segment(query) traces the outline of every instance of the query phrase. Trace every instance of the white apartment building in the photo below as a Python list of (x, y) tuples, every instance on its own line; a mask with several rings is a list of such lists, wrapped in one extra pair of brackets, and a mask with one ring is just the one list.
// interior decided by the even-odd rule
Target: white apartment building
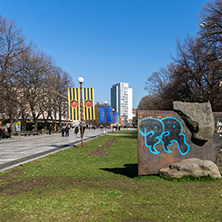
[(119, 113), (119, 115), (123, 118), (127, 118), (128, 121), (131, 121), (133, 116), (132, 112), (133, 106), (133, 92), (132, 88), (129, 88), (129, 85), (130, 84), (121, 82), (113, 85), (112, 84), (111, 91), (111, 105), (114, 110)]

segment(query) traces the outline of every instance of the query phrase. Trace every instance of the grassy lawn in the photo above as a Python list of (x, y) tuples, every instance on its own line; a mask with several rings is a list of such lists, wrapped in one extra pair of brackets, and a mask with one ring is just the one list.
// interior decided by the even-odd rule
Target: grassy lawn
[(208, 181), (175, 181), (171, 181), (163, 179), (157, 176), (137, 176), (137, 140), (135, 136), (131, 137), (127, 136), (103, 136), (83, 144), (84, 148), (77, 146), (20, 166), (10, 170), (0, 173), (0, 221), (85, 221), (130, 221), (134, 222), (141, 221), (222, 221), (222, 180)]

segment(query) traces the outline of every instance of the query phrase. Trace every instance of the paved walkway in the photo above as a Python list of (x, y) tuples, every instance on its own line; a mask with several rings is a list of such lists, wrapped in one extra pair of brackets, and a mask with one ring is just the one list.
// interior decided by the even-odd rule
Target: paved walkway
[[(73, 130), (70, 130), (70, 137), (63, 137), (59, 134), (28, 136), (15, 136), (9, 139), (4, 139), (0, 140), (0, 172), (5, 170), (16, 166), (33, 160), (67, 148), (81, 143), (80, 132), (78, 135), (74, 135)], [(97, 137), (104, 134), (100, 129), (90, 130), (86, 129), (84, 135), (84, 141)]]

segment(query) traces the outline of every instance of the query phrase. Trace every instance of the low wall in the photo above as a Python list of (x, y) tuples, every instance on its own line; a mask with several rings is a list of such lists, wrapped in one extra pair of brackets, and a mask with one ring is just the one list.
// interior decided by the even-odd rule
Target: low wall
[(210, 140), (203, 144), (199, 145), (193, 142), (191, 133), (186, 126), (184, 122), (176, 112), (172, 111), (168, 111), (150, 110), (151, 111), (138, 110), (138, 174), (141, 175), (158, 174), (159, 169), (167, 167), (171, 164), (179, 161), (182, 159), (192, 158), (194, 157), (206, 160), (216, 161), (216, 156), (222, 148), (222, 113), (214, 113), (215, 127), (215, 131), (213, 135)]

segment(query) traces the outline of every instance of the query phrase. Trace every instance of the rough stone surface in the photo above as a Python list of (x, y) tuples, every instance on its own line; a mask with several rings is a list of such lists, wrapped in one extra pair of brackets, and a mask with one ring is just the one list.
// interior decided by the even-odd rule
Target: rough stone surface
[(187, 126), (190, 130), (192, 134), (193, 140), (199, 142), (207, 141), (213, 136), (215, 129), (214, 117), (213, 114), (210, 102), (206, 103), (191, 103), (175, 101), (173, 103), (173, 108), (181, 117), (185, 122)]
[(216, 165), (217, 165), (220, 172), (222, 175), (222, 149), (220, 149), (220, 150), (216, 157)]
[(181, 178), (186, 176), (197, 177), (210, 176), (213, 178), (221, 178), (221, 175), (218, 168), (216, 164), (209, 160), (203, 160), (196, 158), (191, 158), (189, 159), (185, 159), (180, 161), (180, 162), (173, 164), (172, 164), (167, 168), (160, 169), (159, 174), (161, 175), (159, 176), (164, 176), (172, 178)]

